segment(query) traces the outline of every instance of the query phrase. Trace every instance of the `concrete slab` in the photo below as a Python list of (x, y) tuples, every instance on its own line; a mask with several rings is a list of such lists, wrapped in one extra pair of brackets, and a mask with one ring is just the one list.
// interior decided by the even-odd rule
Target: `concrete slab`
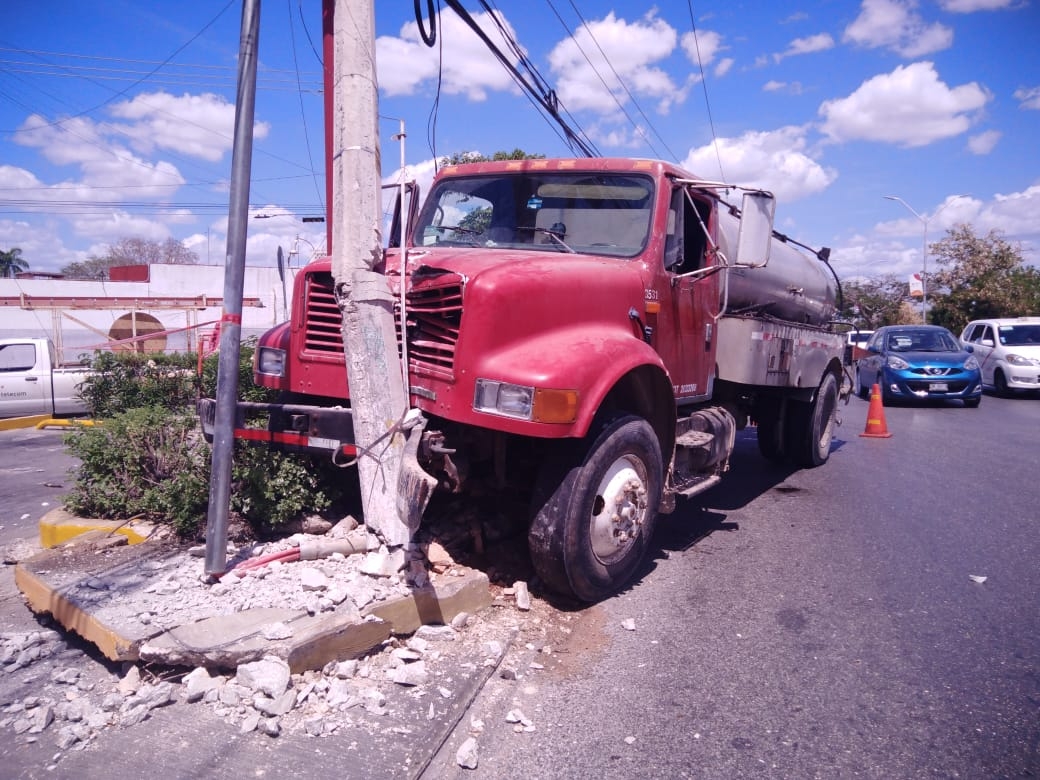
[[(92, 531), (16, 565), (15, 581), (34, 612), (51, 614), (62, 626), (83, 636), (112, 661), (148, 661), (176, 665), (228, 668), (272, 654), (285, 659), (293, 672), (322, 668), (329, 660), (358, 658), (394, 634), (411, 634), (422, 624), (448, 623), (461, 612), (475, 614), (492, 603), (486, 574), (457, 565), (451, 574), (437, 575), (429, 585), (367, 605), (361, 613), (348, 601), (333, 610), (309, 614), (306, 610), (264, 607), (229, 611), (219, 589), (197, 582), (190, 592), (171, 591), (161, 611), (155, 609), (156, 590), (173, 581), (168, 573), (192, 564), (185, 549), (171, 542), (150, 541), (129, 545), (103, 531)], [(279, 639), (266, 629), (279, 623)]]

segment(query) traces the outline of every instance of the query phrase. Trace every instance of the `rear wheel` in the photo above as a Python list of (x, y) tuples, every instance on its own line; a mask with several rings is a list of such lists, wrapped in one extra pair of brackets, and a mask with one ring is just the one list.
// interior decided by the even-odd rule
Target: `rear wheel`
[(857, 395), (864, 400), (868, 400), (871, 392), (871, 388), (862, 384), (862, 374), (857, 367), (856, 373)]
[(834, 431), (838, 393), (838, 385), (834, 374), (829, 373), (824, 376), (812, 402), (808, 403), (793, 402), (789, 404), (789, 411), (787, 423), (787, 454), (796, 465), (809, 468), (821, 465), (828, 459)]
[(581, 447), (564, 449), (544, 465), (536, 485), (534, 508), (528, 539), (533, 566), (544, 583), (554, 591), (586, 601), (600, 600), (624, 586), (634, 575), (648, 548), (663, 489), (663, 461), (658, 440), (648, 421), (627, 414), (612, 420), (585, 440)]

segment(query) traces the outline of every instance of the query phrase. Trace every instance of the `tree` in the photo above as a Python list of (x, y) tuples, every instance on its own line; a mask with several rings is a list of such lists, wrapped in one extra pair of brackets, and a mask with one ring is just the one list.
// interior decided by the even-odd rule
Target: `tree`
[(163, 242), (150, 241), (142, 238), (128, 237), (108, 246), (108, 251), (102, 256), (89, 255), (88, 260), (67, 265), (60, 270), (66, 277), (84, 279), (107, 279), (112, 267), (132, 265), (171, 264), (194, 264), (198, 262), (198, 255), (179, 241), (170, 238)]
[(18, 272), (29, 270), (29, 264), (21, 256), (22, 250), (16, 247), (9, 250), (0, 250), (0, 278), (14, 278)]
[(495, 161), (541, 159), (545, 159), (545, 155), (526, 152), (516, 147), (512, 152), (496, 151), (491, 157), (475, 152), (457, 152), (448, 157), (440, 158), (440, 166)]
[(1006, 241), (1000, 231), (992, 230), (984, 237), (977, 237), (969, 225), (962, 224), (948, 230), (945, 238), (929, 247), (941, 269), (929, 279), (934, 296), (931, 321), (958, 333), (970, 320), (986, 317), (1004, 317), (1025, 316), (1040, 312), (1040, 270), (1025, 264), (1021, 248)]
[(908, 294), (908, 284), (891, 273), (878, 278), (851, 281), (842, 284), (845, 307), (842, 314), (862, 328), (872, 330), (885, 325), (912, 323), (910, 308), (904, 305)]

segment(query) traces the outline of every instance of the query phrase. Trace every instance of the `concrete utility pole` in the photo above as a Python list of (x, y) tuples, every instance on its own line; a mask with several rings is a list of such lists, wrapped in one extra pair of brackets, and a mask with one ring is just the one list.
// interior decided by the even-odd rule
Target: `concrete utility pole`
[(374, 0), (326, 1), (326, 12), (332, 7), (334, 47), (332, 174), (333, 180), (332, 267), (342, 314), (347, 376), (350, 391), (365, 523), (393, 547), (410, 543), (412, 530), (398, 511), (399, 480), (406, 433), (400, 428), (409, 406), (398, 358), (393, 310), (394, 298), (384, 276), (371, 270), (382, 255), (380, 158), (375, 60)]

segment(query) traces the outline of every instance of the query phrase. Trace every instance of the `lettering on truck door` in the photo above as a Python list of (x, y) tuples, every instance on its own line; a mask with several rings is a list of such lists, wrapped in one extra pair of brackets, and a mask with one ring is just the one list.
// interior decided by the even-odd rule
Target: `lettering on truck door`
[(714, 319), (719, 307), (718, 274), (703, 272), (715, 263), (705, 231), (714, 229), (711, 200), (696, 198), (691, 190), (677, 185), (673, 191), (668, 212), (663, 262), (666, 281), (662, 286), (661, 325), (670, 332), (662, 332), (655, 343), (672, 377), (673, 391), (679, 401), (690, 401), (710, 393), (709, 381), (714, 372), (716, 331)]
[(0, 344), (0, 416), (7, 417), (27, 416), (50, 411), (47, 402), (49, 398), (50, 378), (48, 374), (34, 371), (37, 362), (36, 345), (31, 343)]

